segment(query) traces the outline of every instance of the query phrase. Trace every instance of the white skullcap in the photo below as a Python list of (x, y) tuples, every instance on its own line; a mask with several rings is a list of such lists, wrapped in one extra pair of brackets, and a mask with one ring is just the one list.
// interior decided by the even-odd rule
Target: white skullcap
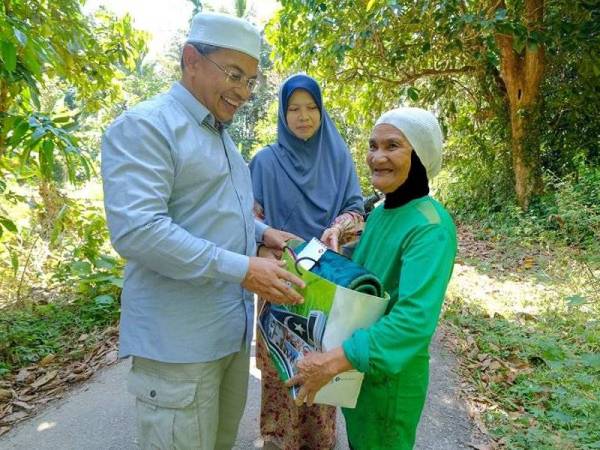
[(395, 127), (401, 131), (407, 139), (416, 153), (426, 170), (428, 179), (435, 177), (441, 171), (443, 137), (441, 129), (435, 116), (430, 112), (420, 108), (410, 107), (401, 107), (386, 112), (376, 121), (375, 126), (382, 124), (389, 124)]
[(190, 32), (186, 42), (191, 43), (199, 43), (211, 45), (222, 48), (236, 50), (246, 54), (259, 61), (261, 37), (258, 29), (245, 20), (229, 15), (217, 13), (207, 13), (203, 12), (195, 15), (192, 21)]

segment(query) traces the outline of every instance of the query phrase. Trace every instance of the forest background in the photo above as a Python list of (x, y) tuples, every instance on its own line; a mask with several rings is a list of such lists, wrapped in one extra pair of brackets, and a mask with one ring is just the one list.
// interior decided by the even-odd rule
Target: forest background
[[(455, 336), (451, 345), (459, 356), (472, 416), (499, 446), (514, 448), (600, 448), (600, 164), (600, 6), (596, 0), (415, 0), (285, 0), (265, 28), (260, 83), (254, 96), (228, 129), (246, 159), (276, 137), (277, 88), (286, 75), (304, 70), (322, 83), (325, 104), (347, 142), (356, 163), (365, 197), (373, 192), (364, 160), (370, 128), (380, 113), (401, 104), (430, 108), (439, 116), (445, 134), (444, 169), (433, 185), (434, 195), (448, 207), (459, 225), (461, 248), (441, 323)], [(149, 35), (136, 29), (130, 16), (119, 17), (104, 7), (87, 13), (83, 0), (1, 0), (0, 5), (0, 435), (34, 410), (42, 393), (80, 379), (68, 370), (83, 363), (104, 341), (118, 319), (123, 262), (110, 248), (104, 215), (98, 167), (100, 139), (105, 127), (126, 108), (163, 91), (179, 78), (179, 59), (186, 23), (166, 53), (147, 59)], [(228, 5), (192, 0), (193, 12), (216, 9), (252, 19), (256, 11), (243, 0)]]

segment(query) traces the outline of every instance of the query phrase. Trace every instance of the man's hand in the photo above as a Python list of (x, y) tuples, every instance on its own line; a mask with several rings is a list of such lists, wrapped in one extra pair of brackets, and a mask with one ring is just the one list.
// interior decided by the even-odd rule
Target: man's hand
[(283, 250), (286, 245), (286, 241), (293, 239), (300, 239), (296, 235), (280, 230), (272, 228), (268, 228), (263, 235), (263, 241), (264, 245), (270, 248), (281, 250)]
[(327, 247), (336, 252), (340, 251), (339, 250), (339, 239), (341, 232), (340, 228), (335, 226), (326, 229), (320, 239)]
[(300, 385), (300, 388), (295, 403), (299, 406), (303, 404), (306, 399), (307, 406), (311, 406), (318, 391), (329, 382), (337, 374), (354, 368), (347, 359), (341, 346), (325, 353), (313, 352), (306, 355), (297, 363), (298, 373), (285, 383), (288, 387)]
[(283, 254), (282, 250), (275, 249), (268, 247), (265, 245), (260, 245), (257, 254), (257, 256), (276, 260), (280, 260)]
[(292, 284), (304, 289), (305, 284), (301, 279), (282, 268), (286, 264), (282, 261), (277, 261), (272, 259), (257, 257), (249, 257), (250, 261), (248, 271), (245, 278), (242, 283), (242, 287), (257, 294), (261, 297), (273, 303), (284, 304), (296, 304), (304, 302), (302, 296), (293, 289)]

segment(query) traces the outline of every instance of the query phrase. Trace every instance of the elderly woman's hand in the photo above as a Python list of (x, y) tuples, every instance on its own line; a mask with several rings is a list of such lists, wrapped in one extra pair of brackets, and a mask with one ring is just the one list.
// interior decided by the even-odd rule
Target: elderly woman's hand
[(341, 230), (338, 226), (334, 226), (326, 229), (323, 233), (320, 239), (327, 247), (336, 252), (340, 251), (339, 250), (339, 239), (341, 235)]
[(306, 401), (309, 407), (313, 404), (315, 396), (320, 389), (331, 381), (332, 378), (339, 373), (352, 369), (352, 366), (346, 357), (341, 347), (340, 347), (325, 353), (314, 352), (306, 355), (298, 362), (297, 367), (299, 372), (285, 384), (289, 387), (296, 385), (301, 387), (295, 401), (298, 406), (302, 405)]

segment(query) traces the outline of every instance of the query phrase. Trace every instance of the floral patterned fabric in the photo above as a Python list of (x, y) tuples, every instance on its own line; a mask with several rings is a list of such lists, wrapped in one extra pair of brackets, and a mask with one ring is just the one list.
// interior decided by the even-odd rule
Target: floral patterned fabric
[(334, 448), (336, 437), (335, 425), (336, 421), (336, 408), (328, 405), (296, 406), (287, 388), (281, 381), (270, 359), (264, 340), (260, 334), (257, 338), (257, 352), (256, 356), (257, 366), (261, 371), (261, 389), (262, 387), (260, 426), (261, 435), (264, 440), (272, 443), (283, 450), (329, 450)]

